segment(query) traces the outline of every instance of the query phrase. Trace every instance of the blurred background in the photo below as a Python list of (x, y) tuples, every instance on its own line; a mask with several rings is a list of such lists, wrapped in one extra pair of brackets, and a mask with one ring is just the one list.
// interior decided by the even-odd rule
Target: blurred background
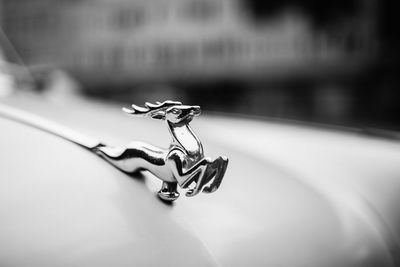
[(190, 104), (200, 104), (204, 110), (231, 114), (235, 116), (247, 115), (351, 127), (400, 130), (400, 106), (399, 43), (396, 22), (396, 1), (360, 0), (319, 1), (315, 0), (68, 0), (0, 0), (0, 95), (10, 94), (9, 84), (16, 84), (16, 90), (44, 92), (53, 91), (61, 95), (78, 94), (107, 101), (142, 104), (146, 101), (178, 100)]

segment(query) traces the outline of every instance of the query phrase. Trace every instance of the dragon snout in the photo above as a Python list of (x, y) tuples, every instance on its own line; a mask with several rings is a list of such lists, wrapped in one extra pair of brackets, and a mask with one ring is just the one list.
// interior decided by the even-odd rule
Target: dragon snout
[(196, 116), (200, 115), (201, 113), (201, 111), (200, 106), (193, 106), (192, 110), (191, 111), (191, 115)]

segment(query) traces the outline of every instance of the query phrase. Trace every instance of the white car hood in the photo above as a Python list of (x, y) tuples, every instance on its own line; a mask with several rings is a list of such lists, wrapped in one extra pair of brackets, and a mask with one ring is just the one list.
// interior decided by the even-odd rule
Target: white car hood
[[(335, 132), (281, 124), (204, 116), (191, 124), (202, 141), (207, 155), (216, 156), (224, 153), (230, 158), (230, 164), (220, 189), (211, 195), (204, 194), (191, 198), (182, 197), (170, 206), (162, 202), (155, 196), (161, 182), (146, 172), (142, 177), (131, 177), (117, 170), (95, 155), (63, 139), (0, 117), (1, 140), (0, 215), (0, 265), (9, 266), (257, 266), (395, 266), (398, 235), (398, 213), (395, 207), (399, 199), (400, 150), (397, 143)], [(37, 113), (111, 144), (122, 145), (132, 140), (143, 140), (162, 146), (168, 146), (169, 136), (165, 126), (158, 121), (130, 118), (119, 112), (118, 107), (84, 103), (64, 104), (46, 104), (25, 99), (10, 99), (2, 101)]]

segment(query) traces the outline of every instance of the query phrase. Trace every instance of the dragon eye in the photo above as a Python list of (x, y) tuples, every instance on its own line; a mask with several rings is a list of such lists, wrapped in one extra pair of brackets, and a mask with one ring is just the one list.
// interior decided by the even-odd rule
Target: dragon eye
[(180, 110), (175, 108), (173, 110), (172, 108), (172, 113), (175, 114), (179, 114), (180, 112)]

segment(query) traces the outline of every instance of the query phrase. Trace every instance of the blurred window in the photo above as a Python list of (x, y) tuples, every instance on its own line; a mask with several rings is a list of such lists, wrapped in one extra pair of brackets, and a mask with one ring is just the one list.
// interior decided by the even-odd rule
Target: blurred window
[(211, 40), (204, 43), (203, 44), (202, 50), (204, 58), (210, 60), (234, 60), (240, 58), (243, 52), (243, 44), (240, 40), (236, 40), (232, 38), (227, 37), (223, 37), (223, 38), (215, 40)]
[(115, 16), (114, 21), (116, 28), (123, 30), (131, 29), (137, 27), (141, 26), (145, 23), (147, 18), (146, 14), (146, 10), (142, 7), (137, 7), (129, 8), (123, 7), (125, 8), (122, 8), (117, 11)]
[(221, 6), (219, 2), (220, 1), (215, 1), (205, 0), (201, 1), (198, 0), (194, 1), (190, 1), (183, 7), (183, 11), (182, 13), (185, 18), (188, 18), (192, 20), (199, 21), (206, 21), (214, 19), (221, 13)]

